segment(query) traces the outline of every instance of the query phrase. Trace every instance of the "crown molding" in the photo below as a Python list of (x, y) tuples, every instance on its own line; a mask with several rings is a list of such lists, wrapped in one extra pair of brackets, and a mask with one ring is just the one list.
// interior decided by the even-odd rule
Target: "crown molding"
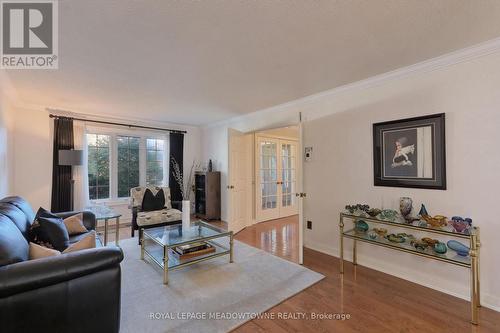
[[(247, 120), (249, 117), (264, 116), (269, 113), (276, 112), (285, 111), (292, 108), (302, 107), (319, 100), (341, 94), (350, 91), (361, 90), (377, 86), (395, 80), (414, 75), (427, 73), (443, 69), (450, 66), (469, 61), (492, 54), (500, 52), (500, 38), (496, 38), (472, 46), (451, 52), (443, 55), (377, 75), (358, 81), (350, 83), (328, 90), (264, 109), (259, 110), (243, 115), (208, 124), (202, 127), (209, 128)], [(320, 117), (326, 115), (322, 114)]]
[(52, 108), (48, 107), (44, 109), (48, 114), (52, 114), (60, 116), (75, 117), (91, 120), (107, 121), (114, 122), (133, 122), (138, 125), (147, 126), (163, 127), (178, 130), (189, 130), (198, 129), (199, 127), (190, 125), (186, 125), (174, 123), (150, 120), (132, 117), (128, 117), (124, 118), (123, 117), (103, 116), (98, 114), (86, 113), (82, 113), (56, 108)]

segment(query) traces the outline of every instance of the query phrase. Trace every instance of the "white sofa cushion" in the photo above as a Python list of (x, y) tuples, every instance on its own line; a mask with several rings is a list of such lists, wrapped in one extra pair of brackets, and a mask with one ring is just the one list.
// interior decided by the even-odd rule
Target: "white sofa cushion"
[(146, 226), (158, 224), (175, 221), (182, 220), (182, 212), (176, 209), (163, 209), (163, 210), (144, 212), (138, 212), (137, 219), (137, 224), (140, 228), (140, 226)]

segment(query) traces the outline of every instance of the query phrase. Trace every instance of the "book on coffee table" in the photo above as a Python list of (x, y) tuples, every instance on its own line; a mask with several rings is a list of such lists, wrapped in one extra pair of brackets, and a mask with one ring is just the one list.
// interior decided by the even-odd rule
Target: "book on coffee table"
[(178, 246), (172, 249), (173, 254), (177, 256), (181, 260), (195, 257), (203, 255), (208, 253), (212, 253), (216, 251), (216, 248), (210, 244), (205, 242), (196, 243), (187, 245)]

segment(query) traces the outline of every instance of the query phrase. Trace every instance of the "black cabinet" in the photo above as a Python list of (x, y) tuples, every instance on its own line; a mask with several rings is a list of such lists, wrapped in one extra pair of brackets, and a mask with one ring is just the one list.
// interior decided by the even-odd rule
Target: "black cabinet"
[(221, 177), (220, 172), (197, 172), (195, 175), (195, 216), (207, 220), (219, 220), (221, 216), (221, 187), (220, 179)]

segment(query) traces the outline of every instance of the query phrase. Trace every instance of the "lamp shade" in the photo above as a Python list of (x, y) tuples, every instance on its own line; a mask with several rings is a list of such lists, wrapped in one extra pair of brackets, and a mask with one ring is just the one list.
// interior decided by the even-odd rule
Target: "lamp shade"
[(78, 166), (83, 164), (83, 151), (81, 150), (59, 150), (59, 151), (58, 165), (65, 166)]

